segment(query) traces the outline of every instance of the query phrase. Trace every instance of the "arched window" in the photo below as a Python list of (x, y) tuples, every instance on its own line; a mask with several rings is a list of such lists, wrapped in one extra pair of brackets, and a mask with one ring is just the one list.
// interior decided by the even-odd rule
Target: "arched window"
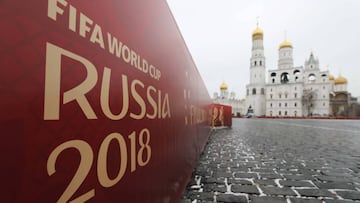
[(252, 94), (255, 95), (256, 95), (256, 88), (253, 88), (252, 90)]
[(260, 59), (259, 64), (261, 67), (262, 65), (262, 61)]
[(297, 70), (294, 70), (293, 74), (295, 75), (300, 73), (300, 70), (296, 69)]
[(296, 118), (297, 114), (297, 111), (294, 111), (294, 115)]
[(294, 106), (297, 107), (297, 103), (295, 101)]
[(265, 89), (263, 88), (261, 88), (261, 94), (264, 95), (265, 93)]
[(273, 83), (275, 83), (275, 79), (273, 77), (272, 82)]
[(315, 74), (311, 73), (310, 75), (309, 73), (308, 80), (309, 82), (314, 83), (316, 79), (316, 78)]
[(284, 83), (282, 84), (287, 83), (289, 82), (289, 74), (287, 72), (283, 72), (285, 73), (282, 73), (280, 79), (281, 83)]
[(256, 60), (254, 63), (254, 66), (258, 65), (257, 64)]
[(322, 74), (321, 77), (323, 77), (323, 82), (325, 82), (327, 78), (328, 78), (326, 74)]
[(281, 112), (280, 110), (278, 115), (281, 116)]
[(272, 116), (272, 111), (270, 111), (270, 116)]
[(286, 112), (285, 110), (284, 115), (287, 116), (287, 111)]
[(285, 107), (287, 107), (287, 103), (285, 103)]

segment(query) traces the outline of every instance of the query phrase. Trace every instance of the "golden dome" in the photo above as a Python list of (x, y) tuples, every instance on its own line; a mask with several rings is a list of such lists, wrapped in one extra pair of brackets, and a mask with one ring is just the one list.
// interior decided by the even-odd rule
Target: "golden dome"
[(340, 75), (337, 79), (336, 77), (335, 84), (347, 84), (347, 79), (345, 78)]
[(228, 85), (224, 82), (220, 85), (220, 90), (227, 90), (228, 89)]
[(286, 40), (285, 40), (279, 45), (279, 49), (281, 49), (287, 47), (292, 48), (292, 43)]
[(335, 78), (331, 73), (329, 76), (329, 80), (335, 80)]
[(253, 31), (252, 36), (253, 40), (262, 39), (263, 39), (263, 30), (259, 28), (259, 24), (257, 21), (257, 25), (255, 30)]
[(258, 27), (253, 31), (253, 34), (252, 32), (253, 37), (256, 35), (263, 35), (263, 30)]

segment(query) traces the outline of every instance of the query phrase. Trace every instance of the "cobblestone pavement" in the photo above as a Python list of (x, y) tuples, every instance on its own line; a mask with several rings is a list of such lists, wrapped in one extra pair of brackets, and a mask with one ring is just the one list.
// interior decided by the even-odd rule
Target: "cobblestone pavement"
[(184, 194), (181, 203), (200, 202), (230, 202), (271, 203), (275, 202), (296, 203), (343, 203), (360, 202), (360, 121), (330, 120), (288, 120), (256, 119), (233, 119), (233, 127), (229, 129), (219, 129), (213, 131)]

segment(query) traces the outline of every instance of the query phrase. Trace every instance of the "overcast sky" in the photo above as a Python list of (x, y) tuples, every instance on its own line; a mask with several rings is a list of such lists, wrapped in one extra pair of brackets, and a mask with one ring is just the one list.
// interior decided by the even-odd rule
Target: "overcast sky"
[(214, 92), (219, 92), (219, 87), (223, 80), (229, 85), (229, 91), (234, 91), (238, 98), (245, 98), (245, 87), (249, 82), (249, 72), (252, 41), (251, 34), (256, 27), (257, 17), (259, 17), (259, 26), (264, 32), (264, 45), (266, 61), (266, 74), (268, 70), (277, 69), (278, 51), (279, 45), (284, 39), (284, 33), (286, 29), (287, 40), (293, 43), (294, 66), (303, 66), (311, 51), (318, 57), (320, 64), (320, 70), (328, 70), (336, 77), (340, 74), (348, 79), (348, 89), (353, 96), (360, 96), (360, 0), (303, 0), (299, 1), (291, 0), (207, 0), (167, 0), (170, 7), (198, 69), (212, 98)]

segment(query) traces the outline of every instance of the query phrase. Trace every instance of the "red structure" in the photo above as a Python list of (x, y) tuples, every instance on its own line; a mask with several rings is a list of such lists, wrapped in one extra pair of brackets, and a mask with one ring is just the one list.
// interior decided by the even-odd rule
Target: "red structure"
[(232, 107), (230, 106), (219, 104), (212, 104), (211, 107), (211, 114), (210, 112), (211, 118), (211, 126), (214, 127), (225, 127), (223, 126), (231, 127), (232, 125)]
[(187, 182), (210, 132), (208, 110), (211, 100), (173, 18), (166, 1), (141, 1), (137, 0), (99, 1), (42, 0), (31, 2), (16, 0), (5, 0), (0, 2), (1, 49), (0, 60), (0, 105), (1, 109), (0, 130), (2, 136), (1, 149), (1, 158), (2, 202), (177, 202)]

